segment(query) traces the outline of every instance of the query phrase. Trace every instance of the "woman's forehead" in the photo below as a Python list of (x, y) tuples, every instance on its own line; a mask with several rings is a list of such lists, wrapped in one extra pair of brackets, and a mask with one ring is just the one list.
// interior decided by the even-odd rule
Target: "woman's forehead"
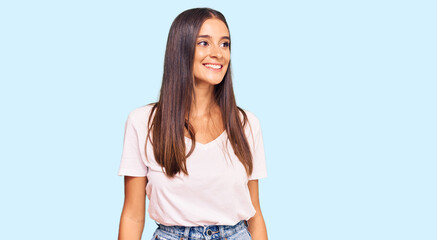
[(199, 35), (207, 35), (213, 37), (221, 37), (225, 36), (229, 37), (229, 32), (224, 22), (216, 18), (211, 18), (213, 19), (207, 19), (202, 25), (199, 31)]

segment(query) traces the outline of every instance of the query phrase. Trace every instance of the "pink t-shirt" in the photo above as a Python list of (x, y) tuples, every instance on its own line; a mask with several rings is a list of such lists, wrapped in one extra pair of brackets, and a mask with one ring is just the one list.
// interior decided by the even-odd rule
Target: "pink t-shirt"
[[(196, 226), (209, 225), (234, 225), (241, 220), (249, 220), (256, 212), (252, 204), (247, 184), (249, 180), (267, 177), (266, 165), (262, 134), (259, 121), (253, 113), (246, 111), (251, 128), (246, 123), (245, 131), (253, 156), (253, 172), (251, 176), (247, 177), (244, 167), (235, 154), (225, 131), (214, 140), (206, 144), (196, 143), (195, 151), (187, 158), (187, 168), (189, 175), (179, 172), (173, 179), (166, 176), (161, 167), (155, 160), (151, 143), (147, 141), (147, 152), (149, 161), (146, 160), (144, 149), (146, 141), (147, 121), (153, 105), (147, 105), (135, 109), (130, 112), (126, 122), (122, 156), (118, 175), (148, 177), (148, 183), (146, 187), (146, 193), (149, 200), (148, 210), (150, 218), (164, 225)], [(185, 137), (187, 155), (191, 147), (191, 139)], [(227, 142), (228, 153), (224, 150)]]

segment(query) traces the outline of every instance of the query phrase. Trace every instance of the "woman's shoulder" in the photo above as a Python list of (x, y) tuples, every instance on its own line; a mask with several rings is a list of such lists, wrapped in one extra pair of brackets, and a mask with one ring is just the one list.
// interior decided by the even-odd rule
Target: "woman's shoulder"
[[(247, 116), (249, 128), (256, 129), (260, 128), (260, 123), (258, 117), (252, 112), (246, 109), (242, 109), (246, 115)], [(240, 112), (240, 118), (242, 122), (243, 120), (243, 114), (244, 113)]]
[(153, 107), (156, 103), (150, 103), (136, 108), (130, 111), (128, 117), (135, 122), (144, 122), (144, 120), (148, 120), (148, 118), (150, 114)]

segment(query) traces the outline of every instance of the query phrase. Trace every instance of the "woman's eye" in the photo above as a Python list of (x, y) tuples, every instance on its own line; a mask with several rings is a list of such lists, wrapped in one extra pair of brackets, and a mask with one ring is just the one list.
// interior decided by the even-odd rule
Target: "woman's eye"
[(198, 44), (199, 45), (206, 46), (209, 44), (205, 41), (200, 41)]
[(225, 42), (221, 44), (225, 47), (229, 47), (230, 43), (229, 42)]

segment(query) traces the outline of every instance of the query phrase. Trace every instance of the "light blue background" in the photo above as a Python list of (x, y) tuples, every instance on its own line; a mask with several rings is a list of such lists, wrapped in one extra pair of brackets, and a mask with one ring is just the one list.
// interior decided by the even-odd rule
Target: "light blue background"
[[(194, 7), (212, 7), (222, 12), (229, 21), (232, 40), (232, 62), (235, 91), (238, 105), (254, 113), (260, 120), (263, 132), (269, 177), (260, 180), (260, 200), (270, 239), (320, 240), (381, 239), (437, 239), (436, 175), (437, 165), (436, 93), (437, 89), (436, 1), (161, 1), (41, 1), (1, 1), (0, 6), (0, 33), (1, 175), (0, 231), (3, 239), (116, 239), (124, 195), (123, 177), (117, 176), (121, 155), (125, 119), (131, 110), (157, 99), (161, 82), (165, 45), (170, 24), (181, 11)], [(143, 239), (150, 239), (157, 225), (147, 216)]]

